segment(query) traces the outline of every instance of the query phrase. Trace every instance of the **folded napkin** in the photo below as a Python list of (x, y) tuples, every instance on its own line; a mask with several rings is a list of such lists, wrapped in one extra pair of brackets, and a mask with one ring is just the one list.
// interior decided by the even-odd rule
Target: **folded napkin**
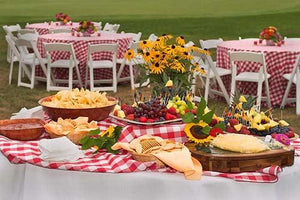
[[(169, 151), (161, 151), (154, 153), (150, 153), (153, 155), (162, 161), (162, 162), (176, 170), (180, 172), (183, 172), (187, 180), (200, 180), (202, 175), (202, 166), (199, 161), (192, 157), (190, 152), (187, 147), (184, 146), (183, 148), (168, 152)], [(112, 149), (116, 150), (119, 149), (124, 149), (128, 151), (132, 151), (134, 150), (130, 148), (129, 143), (125, 143), (119, 142), (112, 146)]]
[(12, 117), (11, 118), (11, 119), (15, 119), (32, 118), (37, 118), (44, 119), (42, 107), (40, 106), (35, 107), (30, 109), (28, 109), (24, 107), (17, 113), (13, 113)]
[(84, 156), (83, 151), (79, 150), (78, 146), (73, 143), (66, 137), (59, 137), (61, 138), (51, 139), (43, 139), (39, 141), (38, 145), (41, 152), (41, 157), (43, 160), (50, 161), (60, 162), (67, 161), (71, 161), (69, 162), (75, 161)]

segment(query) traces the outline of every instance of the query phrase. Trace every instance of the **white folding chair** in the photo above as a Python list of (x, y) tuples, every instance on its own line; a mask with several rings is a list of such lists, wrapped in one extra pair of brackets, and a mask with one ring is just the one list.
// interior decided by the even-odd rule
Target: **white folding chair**
[[(140, 87), (140, 85), (139, 83), (135, 83), (135, 79), (134, 81), (135, 76), (133, 72), (133, 68), (135, 65), (144, 64), (144, 60), (142, 56), (138, 55), (137, 56), (137, 51), (139, 44), (139, 42), (131, 42), (128, 48), (133, 50), (136, 56), (132, 59), (130, 60), (124, 59), (126, 58), (118, 59), (117, 60), (117, 64), (120, 64), (120, 66), (117, 77), (118, 78), (118, 82), (127, 81), (125, 80), (130, 80), (131, 85), (131, 89), (133, 90), (138, 87)], [(129, 77), (121, 77), (123, 71), (126, 66), (130, 67), (129, 68)], [(150, 84), (148, 79), (146, 82), (141, 85), (141, 87), (143, 87)], [(136, 74), (137, 74), (140, 72), (138, 71)]]
[(221, 91), (219, 91), (211, 89), (211, 91), (214, 91), (214, 93), (224, 97), (227, 103), (229, 104), (230, 102), (229, 96), (227, 92), (223, 82), (210, 55), (200, 53), (196, 51), (193, 51), (192, 54), (193, 58), (192, 62), (194, 62), (198, 63), (201, 67), (205, 67), (206, 73), (207, 74), (203, 75), (199, 72), (194, 72), (193, 74), (192, 87), (192, 92), (194, 95), (194, 100), (196, 101), (200, 101), (201, 99), (200, 97), (195, 94), (196, 88), (196, 78), (199, 77), (203, 85), (205, 83), (204, 82), (201, 77), (206, 77), (205, 88), (205, 93), (204, 97), (207, 102), (208, 102), (208, 97), (209, 89), (208, 91), (209, 85), (209, 81), (211, 77), (215, 78), (219, 86)]
[[(75, 67), (75, 71), (78, 78), (78, 82), (80, 86), (81, 87), (82, 87), (82, 83), (80, 74), (78, 66), (79, 62), (76, 58), (74, 49), (72, 44), (58, 43), (44, 43), (44, 47), (46, 52), (47, 62), (47, 91), (54, 90), (72, 89), (73, 83), (73, 70)], [(54, 68), (64, 68), (69, 70), (69, 75), (68, 80), (67, 82), (68, 86), (58, 86), (52, 85), (51, 76), (53, 77), (51, 71)], [(65, 52), (70, 54), (70, 58), (68, 59), (60, 59), (53, 61), (51, 57), (51, 52)], [(55, 79), (53, 80), (57, 83), (61, 82), (65, 82), (60, 80), (56, 81)]]
[(99, 32), (102, 28), (102, 22), (93, 22), (95, 27), (98, 29)]
[(156, 35), (152, 33), (152, 34), (149, 35), (148, 40), (152, 42), (156, 41), (158, 37), (157, 35), (156, 37)]
[(15, 45), (15, 41), (8, 35), (5, 36), (5, 37), (8, 44), (8, 46), (11, 52), (10, 61), (9, 60), (10, 65), (9, 80), (9, 84), (11, 84), (12, 78), (13, 68), (14, 62), (18, 62), (20, 59), (20, 53), (18, 49), (17, 49)]
[[(256, 82), (258, 83), (257, 94), (257, 109), (260, 110), (261, 104), (261, 100), (266, 100), (269, 107), (271, 107), (269, 88), (268, 79), (271, 75), (267, 73), (264, 55), (263, 53), (247, 52), (233, 52), (229, 51), (229, 55), (232, 73), (231, 94), (230, 103), (232, 103), (236, 88), (236, 82), (238, 81), (249, 82)], [(257, 63), (261, 64), (258, 72), (249, 72), (245, 71), (238, 74), (237, 75), (237, 70), (238, 64), (237, 66), (236, 62), (245, 62), (245, 61)], [(263, 81), (265, 84), (265, 89), (267, 96), (268, 97), (262, 97), (262, 87)]]
[(141, 32), (135, 33), (126, 33), (123, 31), (122, 30), (121, 34), (124, 34), (130, 37), (131, 37), (133, 42), (139, 42), (142, 34)]
[[(204, 64), (202, 63), (198, 63), (205, 69), (207, 73), (203, 75), (200, 75), (200, 76), (205, 78), (205, 91), (204, 96), (207, 102), (208, 98), (209, 93), (212, 97), (213, 95), (214, 94), (219, 95), (224, 97), (227, 95), (227, 91), (225, 94), (223, 91), (215, 90), (217, 89), (212, 89), (211, 84), (211, 80), (214, 80), (213, 84), (214, 83), (215, 83), (216, 74), (213, 72), (217, 71), (219, 77), (220, 77), (232, 74), (231, 73), (231, 71), (232, 70), (219, 67), (216, 66), (216, 62), (212, 60), (211, 56), (209, 55), (207, 55), (208, 59), (204, 59)], [(219, 39), (201, 40), (200, 41), (201, 48), (204, 49), (210, 50), (211, 49), (216, 49), (218, 44), (222, 43), (224, 39), (220, 38)], [(211, 62), (209, 65), (208, 60), (212, 61)], [(214, 69), (214, 71), (213, 71), (211, 70), (212, 66)], [(227, 100), (229, 99), (224, 98)]]
[[(92, 91), (98, 90), (103, 91), (110, 91), (117, 92), (117, 77), (116, 64), (116, 60), (118, 49), (118, 44), (97, 44), (93, 45), (89, 45), (88, 54), (88, 60), (87, 65), (88, 69), (86, 69), (86, 84), (85, 86), (87, 87), (88, 78), (88, 74), (89, 74), (90, 80), (89, 79), (90, 89)], [(95, 87), (96, 80), (94, 80), (94, 70), (97, 69), (112, 69), (112, 80), (99, 80), (98, 83), (105, 83), (112, 82), (112, 86), (107, 86)], [(93, 60), (92, 54), (95, 53), (100, 53), (103, 52), (108, 52), (112, 53), (112, 59), (110, 60)]]
[(117, 33), (118, 30), (120, 26), (120, 24), (114, 24), (106, 23), (104, 26), (102, 31), (106, 32)]
[(19, 30), (17, 35), (19, 39), (22, 39), (32, 41), (37, 41), (38, 36), (39, 36), (35, 29), (23, 29)]
[[(41, 66), (42, 70), (46, 75), (46, 71), (45, 60), (42, 59), (37, 49), (36, 44), (35, 42), (22, 39), (19, 39), (15, 41), (16, 46), (18, 49), (20, 53), (19, 65), (18, 80), (18, 86), (22, 86), (31, 88), (32, 89), (34, 88), (35, 76), (35, 67), (37, 66)], [(22, 82), (22, 72), (23, 70), (29, 79), (30, 83), (28, 83)], [(28, 51), (23, 49), (28, 49), (28, 48), (32, 49), (35, 53), (28, 53)], [(31, 70), (28, 69), (31, 68)]]
[[(9, 25), (4, 25), (3, 28), (6, 34), (7, 35), (8, 35), (12, 38), (17, 38), (14, 36), (14, 32), (16, 32), (20, 30), (21, 30), (21, 26), (18, 24), (14, 25), (7, 26)], [(7, 61), (10, 62), (11, 60), (11, 55), (12, 51), (8, 45), (7, 54)]]
[[(296, 103), (296, 114), (299, 115), (300, 115), (300, 88), (299, 83), (300, 77), (300, 73), (299, 69), (300, 65), (300, 55), (298, 55), (298, 56), (293, 69), (291, 73), (289, 74), (284, 74), (283, 77), (284, 78), (289, 81), (288, 82), (282, 101), (281, 106), (282, 110), (283, 109), (287, 103), (297, 102)], [(296, 98), (288, 98), (288, 95), (290, 91), (292, 83), (296, 84)]]
[(50, 29), (49, 32), (50, 34), (61, 33), (71, 33), (71, 29), (66, 29), (63, 28), (59, 29)]

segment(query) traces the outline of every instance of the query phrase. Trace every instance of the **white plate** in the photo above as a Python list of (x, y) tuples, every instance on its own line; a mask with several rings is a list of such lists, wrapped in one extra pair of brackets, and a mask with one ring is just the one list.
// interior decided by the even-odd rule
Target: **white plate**
[(129, 120), (125, 118), (121, 118), (116, 116), (111, 113), (110, 114), (109, 116), (118, 120), (133, 124), (141, 125), (145, 125), (149, 126), (154, 125), (166, 124), (169, 123), (180, 122), (182, 121), (181, 118), (176, 119), (172, 120), (168, 120), (156, 122), (150, 123), (144, 122), (146, 123), (130, 120)]

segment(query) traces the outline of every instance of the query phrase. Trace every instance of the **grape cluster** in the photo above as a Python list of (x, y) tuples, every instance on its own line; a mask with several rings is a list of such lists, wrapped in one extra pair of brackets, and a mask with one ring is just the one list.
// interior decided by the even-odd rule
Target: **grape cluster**
[(270, 134), (275, 133), (281, 134), (289, 132), (290, 130), (288, 126), (282, 126), (278, 125), (278, 126), (273, 127), (269, 129)]
[(264, 136), (272, 134), (271, 133), (270, 134), (268, 130), (258, 130), (253, 128), (249, 128), (249, 130), (251, 133), (251, 134), (259, 136)]
[(138, 118), (143, 116), (150, 119), (156, 119), (157, 121), (161, 121), (165, 120), (164, 116), (165, 117), (167, 110), (166, 106), (161, 104), (161, 102), (159, 99), (155, 99), (144, 103), (139, 103), (137, 107), (134, 107), (134, 114), (135, 118)]

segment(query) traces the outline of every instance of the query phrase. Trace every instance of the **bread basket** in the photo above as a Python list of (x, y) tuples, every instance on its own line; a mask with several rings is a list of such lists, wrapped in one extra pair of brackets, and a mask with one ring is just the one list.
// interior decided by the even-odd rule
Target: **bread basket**
[(141, 162), (154, 162), (161, 168), (167, 167), (166, 166), (163, 162), (153, 155), (151, 154), (147, 154), (137, 153), (133, 151), (130, 151), (131, 154), (134, 159)]

